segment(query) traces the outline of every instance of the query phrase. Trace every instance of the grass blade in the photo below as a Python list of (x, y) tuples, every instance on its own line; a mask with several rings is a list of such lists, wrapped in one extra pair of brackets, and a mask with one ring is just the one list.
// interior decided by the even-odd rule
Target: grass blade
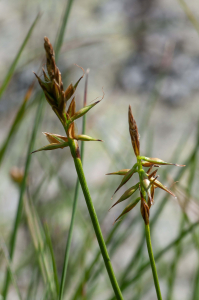
[(35, 81), (35, 79), (32, 84), (30, 86), (26, 94), (20, 107), (19, 108), (15, 118), (8, 134), (4, 142), (3, 141), (3, 145), (0, 150), (0, 165), (6, 152), (8, 146), (12, 138), (16, 132), (25, 114), (27, 101), (28, 101), (31, 96), (33, 89)]
[(55, 258), (53, 250), (52, 242), (51, 241), (49, 229), (47, 225), (47, 224), (46, 222), (44, 227), (46, 239), (48, 246), (48, 247), (50, 251), (52, 262), (54, 278), (55, 285), (56, 287), (57, 295), (59, 295), (59, 283), (57, 270), (56, 265)]
[(24, 201), (24, 205), (28, 224), (31, 235), (36, 252), (38, 258), (39, 264), (44, 281), (47, 285), (50, 291), (53, 298), (54, 299), (56, 299), (57, 295), (56, 296), (54, 277), (51, 271), (51, 261), (46, 243), (45, 234), (43, 228), (41, 224), (36, 210), (30, 198), (28, 200), (25, 196)]
[(9, 69), (7, 74), (0, 88), (0, 99), (4, 92), (13, 74), (19, 59), (30, 37), (34, 28), (40, 17), (40, 14), (38, 14), (36, 18), (30, 28), (19, 50), (12, 64)]
[[(41, 118), (42, 114), (44, 102), (42, 98), (37, 108), (36, 115), (34, 125), (32, 132), (31, 138), (29, 144), (27, 154), (25, 167), (24, 176), (21, 186), (20, 191), (18, 206), (16, 215), (12, 232), (10, 242), (10, 258), (12, 262), (16, 241), (16, 239), (22, 213), (23, 205), (23, 198), (26, 187), (26, 182), (32, 156), (30, 154), (33, 150), (36, 135)], [(10, 279), (10, 275), (9, 271), (7, 271), (3, 291), (3, 296), (6, 300)]]
[(64, 11), (64, 15), (62, 21), (61, 27), (59, 33), (58, 38), (56, 42), (55, 51), (56, 59), (57, 61), (60, 51), (61, 47), (63, 43), (64, 35), (66, 28), (67, 23), (69, 18), (69, 16), (73, 2), (73, 0), (68, 0), (65, 12)]
[(8, 269), (9, 269), (11, 278), (17, 292), (18, 298), (21, 300), (22, 300), (22, 299), (19, 289), (17, 285), (15, 276), (14, 271), (12, 267), (11, 258), (10, 260), (9, 254), (4, 242), (1, 239), (0, 245), (0, 249), (3, 253), (5, 258)]

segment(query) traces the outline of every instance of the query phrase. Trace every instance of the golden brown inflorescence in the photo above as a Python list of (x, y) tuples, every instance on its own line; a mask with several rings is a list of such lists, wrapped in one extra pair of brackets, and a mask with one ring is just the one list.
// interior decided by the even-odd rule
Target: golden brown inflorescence
[[(80, 67), (83, 71), (83, 74), (73, 86), (72, 82), (64, 91), (61, 73), (56, 65), (55, 60), (55, 54), (52, 46), (48, 38), (44, 36), (44, 46), (46, 53), (46, 63), (47, 73), (43, 69), (43, 80), (36, 74), (34, 73), (37, 78), (39, 83), (41, 87), (44, 92), (46, 99), (61, 122), (66, 132), (66, 136), (45, 132), (44, 134), (47, 138), (50, 144), (39, 149), (33, 152), (36, 152), (46, 150), (52, 150), (67, 147), (70, 139), (85, 141), (101, 141), (101, 140), (92, 138), (92, 137), (78, 133), (76, 125), (75, 120), (81, 117), (89, 111), (93, 107), (100, 102), (103, 98), (97, 101), (90, 105), (84, 107), (76, 112), (75, 92), (78, 85), (81, 80), (84, 76), (84, 70)], [(67, 110), (66, 109), (67, 104), (71, 99), (71, 102)]]
[[(138, 202), (141, 202), (141, 214), (145, 222), (145, 224), (149, 224), (149, 215), (150, 209), (154, 201), (155, 188), (159, 188), (165, 191), (175, 197), (175, 194), (171, 191), (159, 181), (157, 180), (158, 176), (156, 176), (158, 169), (153, 170), (154, 167), (158, 167), (161, 165), (173, 165), (177, 166), (184, 167), (184, 165), (173, 164), (164, 161), (158, 158), (151, 158), (143, 156), (140, 156), (140, 148), (139, 135), (137, 125), (132, 113), (131, 106), (129, 106), (128, 116), (129, 124), (129, 128), (130, 136), (132, 144), (137, 161), (131, 169), (125, 169), (115, 172), (106, 174), (109, 175), (122, 175), (123, 178), (119, 186), (116, 190), (115, 193), (134, 175), (132, 174), (138, 173), (139, 177), (139, 182), (135, 185), (128, 189), (111, 208), (117, 204), (129, 198), (138, 190), (140, 191), (140, 196), (134, 200), (126, 207), (115, 221), (117, 221), (124, 215), (134, 208)], [(144, 167), (149, 168), (145, 173)]]

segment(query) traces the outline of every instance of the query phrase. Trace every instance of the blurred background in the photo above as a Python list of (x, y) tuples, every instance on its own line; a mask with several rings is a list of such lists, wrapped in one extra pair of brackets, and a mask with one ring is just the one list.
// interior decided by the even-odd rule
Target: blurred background
[[(113, 193), (121, 181), (121, 176), (108, 176), (104, 174), (132, 167), (136, 161), (131, 144), (128, 128), (128, 107), (130, 103), (140, 134), (141, 153), (147, 156), (158, 157), (166, 161), (187, 165), (183, 169), (171, 166), (162, 166), (158, 172), (162, 183), (171, 188), (178, 198), (169, 197), (162, 191), (157, 191), (154, 205), (151, 209), (151, 234), (163, 298), (169, 300), (199, 300), (199, 232), (197, 227), (185, 235), (181, 234), (198, 221), (199, 213), (198, 129), (199, 111), (199, 11), (197, 1), (151, 0), (107, 0), (99, 1), (73, 1), (57, 63), (62, 74), (65, 89), (71, 82), (75, 83), (83, 73), (75, 64), (90, 70), (88, 82), (88, 104), (103, 94), (102, 87), (105, 93), (104, 99), (87, 114), (86, 134), (105, 142), (85, 142), (84, 169), (88, 184), (105, 239), (111, 237), (107, 243), (114, 269), (125, 299), (155, 300), (156, 296), (151, 271), (148, 265), (148, 255), (143, 237), (144, 224), (137, 205), (122, 221), (113, 226), (114, 221), (128, 203), (128, 199), (108, 212), (110, 207), (126, 189), (137, 182), (136, 176), (132, 179), (110, 200)], [(33, 71), (41, 75), (41, 66), (45, 67), (43, 37), (47, 36), (54, 46), (57, 41), (68, 1), (31, 0), (5, 1), (0, 2), (0, 138), (0, 231), (1, 235), (0, 276), (0, 287), (4, 285), (7, 264), (11, 267), (14, 279), (10, 285), (8, 299), (19, 299), (18, 291), (24, 299), (52, 299), (46, 293), (48, 279), (44, 278), (41, 269), (40, 255), (50, 255), (41, 251), (38, 234), (35, 230), (38, 224), (42, 239), (44, 223), (48, 224), (59, 280), (62, 272), (65, 246), (69, 229), (75, 188), (77, 178), (69, 149), (40, 152), (32, 155), (31, 158), (24, 198), (31, 199), (32, 206), (23, 209), (16, 245), (13, 262), (9, 261), (9, 245), (21, 191), (21, 187), (10, 177), (10, 172), (23, 172), (29, 155), (28, 151), (34, 127), (38, 104), (41, 100), (39, 86), (34, 77)], [(98, 246), (88, 213), (84, 198), (80, 189), (67, 275), (64, 299), (113, 299), (112, 290), (101, 257), (91, 266), (98, 252)], [(33, 151), (48, 143), (42, 132), (64, 134), (62, 126), (46, 101), (38, 125)], [(79, 110), (83, 105), (83, 99), (85, 79), (83, 79), (77, 89), (76, 100)], [(40, 14), (31, 32), (27, 35), (39, 12)], [(77, 126), (81, 132), (82, 120), (78, 119)], [(37, 225), (30, 222), (36, 213)]]

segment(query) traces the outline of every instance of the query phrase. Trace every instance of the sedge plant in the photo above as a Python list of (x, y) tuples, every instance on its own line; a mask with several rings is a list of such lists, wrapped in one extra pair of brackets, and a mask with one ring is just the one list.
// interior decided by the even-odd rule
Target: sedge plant
[[(79, 79), (73, 86), (72, 82), (65, 91), (64, 91), (61, 74), (55, 62), (55, 54), (52, 46), (48, 38), (44, 37), (44, 46), (46, 53), (46, 60), (47, 74), (43, 68), (43, 80), (36, 74), (35, 74), (48, 102), (63, 126), (66, 134), (65, 136), (44, 132), (44, 134), (50, 143), (50, 144), (32, 152), (58, 149), (61, 148), (69, 147), (74, 163), (78, 177), (86, 202), (88, 209), (99, 245), (110, 280), (117, 300), (123, 299), (119, 286), (116, 279), (105, 243), (91, 197), (84, 173), (82, 165), (78, 143), (78, 141), (102, 141), (86, 135), (78, 134), (75, 123), (75, 120), (85, 115), (86, 113), (103, 99), (97, 101), (92, 104), (88, 105), (77, 111), (76, 110), (75, 93), (76, 89), (84, 74)], [(70, 101), (70, 104), (66, 110), (66, 107)]]
[[(136, 122), (133, 116), (131, 106), (129, 106), (128, 116), (129, 126), (129, 130), (132, 144), (133, 148), (137, 161), (131, 169), (123, 169), (119, 171), (106, 174), (109, 175), (122, 175), (123, 178), (120, 184), (114, 193), (114, 194), (128, 181), (129, 181), (134, 174), (137, 173), (139, 177), (138, 183), (129, 188), (119, 199), (111, 208), (129, 198), (138, 190), (140, 195), (129, 204), (122, 212), (115, 221), (116, 222), (120, 220), (126, 214), (130, 211), (140, 202), (140, 208), (141, 214), (145, 224), (145, 233), (148, 252), (153, 276), (157, 297), (158, 300), (162, 300), (161, 292), (152, 248), (150, 233), (149, 219), (151, 206), (154, 204), (154, 199), (155, 189), (159, 188), (165, 191), (171, 195), (176, 197), (174, 193), (171, 191), (159, 181), (156, 179), (158, 178), (157, 173), (158, 169), (152, 170), (154, 167), (158, 167), (162, 165), (173, 165), (181, 167), (185, 166), (166, 162), (158, 158), (151, 158), (140, 155), (140, 145), (138, 129)], [(149, 168), (146, 172), (144, 168)]]

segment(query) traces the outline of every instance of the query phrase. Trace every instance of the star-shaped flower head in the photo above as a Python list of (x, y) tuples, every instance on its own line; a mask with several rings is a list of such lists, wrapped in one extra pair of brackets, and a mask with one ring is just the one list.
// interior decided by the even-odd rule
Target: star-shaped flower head
[[(44, 132), (44, 134), (47, 138), (50, 144), (35, 151), (34, 152), (45, 150), (54, 150), (54, 149), (67, 147), (69, 144), (69, 140), (72, 139), (86, 141), (102, 141), (85, 135), (78, 134), (77, 128), (75, 122), (75, 120), (81, 117), (89, 111), (93, 107), (103, 99), (97, 101), (90, 105), (84, 107), (76, 112), (76, 107), (75, 96), (74, 94), (79, 83), (84, 76), (84, 70), (80, 67), (83, 71), (83, 74), (73, 86), (72, 82), (64, 91), (63, 84), (61, 74), (55, 62), (55, 54), (52, 46), (48, 38), (46, 36), (44, 39), (44, 46), (46, 53), (46, 64), (48, 75), (43, 69), (43, 80), (36, 74), (35, 74), (48, 102), (49, 103), (61, 122), (66, 132), (66, 136)], [(71, 102), (67, 110), (66, 109), (67, 104), (71, 99)]]
[[(156, 176), (158, 169), (152, 171), (153, 167), (158, 167), (161, 165), (173, 165), (182, 167), (185, 165), (179, 165), (166, 162), (158, 158), (151, 158), (143, 156), (140, 156), (140, 148), (139, 135), (137, 125), (132, 113), (131, 106), (129, 106), (128, 116), (129, 126), (129, 130), (132, 144), (133, 148), (137, 161), (131, 169), (123, 169), (119, 171), (113, 173), (109, 173), (106, 175), (122, 175), (123, 178), (119, 186), (116, 190), (114, 194), (137, 172), (139, 176), (139, 180), (137, 184), (129, 188), (119, 199), (111, 208), (129, 198), (139, 189), (140, 196), (134, 200), (126, 207), (115, 221), (117, 221), (124, 215), (134, 208), (138, 202), (141, 202), (141, 208), (140, 206), (142, 216), (146, 224), (150, 223), (149, 222), (149, 213), (151, 206), (154, 202), (155, 189), (159, 188), (167, 192), (175, 197), (174, 193), (171, 191), (159, 181), (157, 180), (158, 176)], [(150, 167), (146, 172), (143, 167)]]

